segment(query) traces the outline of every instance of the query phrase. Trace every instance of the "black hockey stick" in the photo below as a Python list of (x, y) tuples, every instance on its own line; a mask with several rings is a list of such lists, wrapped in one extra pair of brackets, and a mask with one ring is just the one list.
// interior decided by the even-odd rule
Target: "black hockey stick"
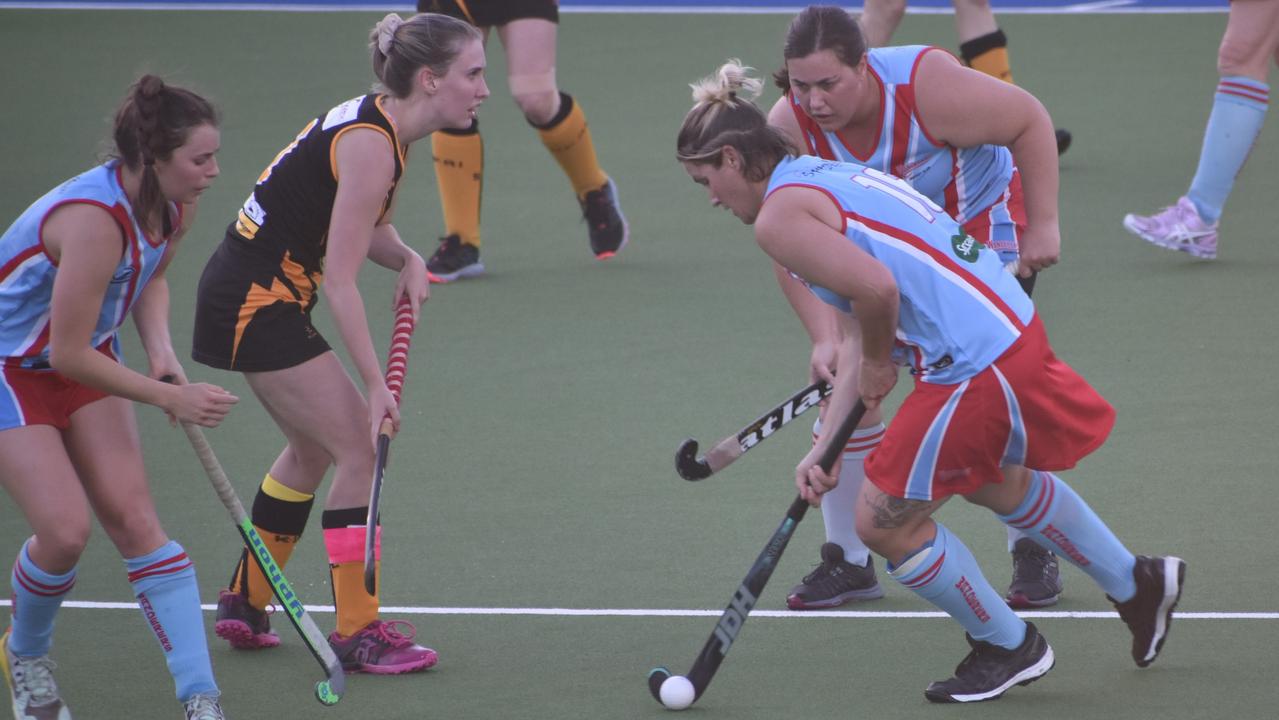
[(831, 386), (823, 380), (806, 387), (738, 432), (716, 443), (704, 457), (698, 457), (699, 443), (693, 438), (686, 439), (676, 452), (675, 465), (679, 475), (689, 481), (702, 480), (721, 470), (753, 447), (798, 416), (818, 404), (831, 393)]
[[(784, 519), (755, 561), (718, 621), (715, 628), (686, 676), (673, 676), (666, 667), (656, 667), (649, 672), (648, 681), (650, 691), (656, 700), (673, 709), (683, 709), (702, 696), (738, 635), (757, 599), (764, 589), (793, 534), (810, 506), (805, 500), (797, 496), (789, 508)], [(828, 446), (818, 461), (821, 467), (829, 473), (867, 409), (859, 398), (855, 406), (830, 438)], [(690, 682), (693, 693), (693, 698), (677, 706), (664, 703), (661, 693), (663, 684), (669, 680)]]
[[(315, 696), (323, 704), (333, 706), (340, 700), (344, 692), (344, 674), (341, 664), (325, 637), (309, 614), (285, 577), (249, 517), (200, 427), (192, 423), (182, 422), (182, 426), (216, 493), (231, 516), (248, 551), (269, 583), (278, 602), (316, 660), (324, 668), (327, 678), (316, 683)], [(172, 375), (161, 378), (164, 382), (173, 382)]]

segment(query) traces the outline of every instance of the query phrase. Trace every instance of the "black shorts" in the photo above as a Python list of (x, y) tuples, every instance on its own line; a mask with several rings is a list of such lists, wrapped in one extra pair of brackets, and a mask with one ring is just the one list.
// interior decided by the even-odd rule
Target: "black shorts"
[(418, 0), (417, 11), (439, 13), (462, 19), (482, 28), (503, 26), (514, 20), (535, 18), (558, 22), (558, 3), (554, 0)]
[(287, 275), (282, 268), (243, 250), (238, 250), (230, 239), (221, 243), (205, 267), (198, 286), (192, 356), (195, 361), (215, 368), (243, 372), (263, 372), (293, 367), (331, 350), (329, 344), (311, 324), (310, 313), (318, 298), (316, 290), (302, 278)]

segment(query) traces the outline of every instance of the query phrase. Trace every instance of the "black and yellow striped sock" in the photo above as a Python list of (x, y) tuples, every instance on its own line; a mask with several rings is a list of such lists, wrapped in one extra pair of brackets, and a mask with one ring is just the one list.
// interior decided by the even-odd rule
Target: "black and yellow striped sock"
[[(284, 568), (305, 528), (314, 499), (314, 495), (299, 492), (281, 484), (267, 473), (253, 503), (252, 522), (278, 566)], [(270, 585), (255, 562), (250, 561), (247, 549), (242, 552), (230, 584), (230, 590), (247, 594), (250, 604), (259, 609), (265, 608), (273, 596)]]
[(579, 199), (584, 198), (588, 192), (600, 189), (609, 179), (599, 165), (591, 134), (583, 112), (570, 95), (560, 92), (560, 110), (546, 125), (534, 125), (544, 145), (557, 161), (569, 179)]
[(960, 44), (961, 56), (966, 65), (986, 74), (1009, 83), (1014, 83), (1007, 48), (1007, 38), (1001, 29)]

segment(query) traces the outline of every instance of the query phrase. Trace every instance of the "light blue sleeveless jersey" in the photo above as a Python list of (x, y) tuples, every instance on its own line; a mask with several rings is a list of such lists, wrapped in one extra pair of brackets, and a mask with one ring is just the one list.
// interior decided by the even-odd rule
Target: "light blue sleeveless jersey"
[[(1034, 315), (1034, 306), (1013, 275), (1006, 270), (997, 253), (972, 239), (941, 208), (900, 179), (860, 165), (805, 156), (785, 159), (774, 169), (766, 193), (788, 186), (803, 186), (825, 193), (839, 209), (844, 219), (843, 235), (888, 268), (899, 288), (900, 306), (894, 360), (909, 367), (922, 380), (943, 384), (960, 383), (985, 369), (1016, 341)], [(845, 313), (855, 311), (848, 300), (824, 288), (809, 285), (816, 296)]]
[(942, 50), (928, 46), (902, 46), (870, 49), (866, 55), (870, 70), (878, 82), (881, 94), (880, 126), (876, 146), (869, 157), (857, 157), (838, 132), (823, 131), (788, 94), (788, 100), (802, 131), (810, 153), (828, 159), (861, 164), (901, 178), (944, 209), (962, 225), (1001, 199), (1008, 188), (1014, 169), (1011, 152), (1003, 146), (983, 145), (961, 149), (942, 144), (932, 138), (918, 116), (913, 80), (915, 71), (925, 52)]
[(120, 183), (119, 163), (112, 161), (64, 182), (31, 205), (0, 237), (0, 355), (6, 365), (37, 368), (48, 366), (51, 300), (57, 267), (45, 252), (40, 235), (44, 221), (54, 209), (69, 203), (85, 203), (101, 207), (111, 214), (124, 232), (122, 256), (107, 290), (92, 336), (94, 348), (110, 340), (119, 357), (117, 332), (141, 291), (153, 274), (168, 245), (168, 237), (155, 242), (143, 234), (135, 219), (127, 197)]

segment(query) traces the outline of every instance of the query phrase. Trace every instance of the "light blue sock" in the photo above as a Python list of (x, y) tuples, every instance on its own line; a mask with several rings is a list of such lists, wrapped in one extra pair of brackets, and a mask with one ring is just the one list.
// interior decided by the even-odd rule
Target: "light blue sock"
[(11, 574), (13, 601), (9, 648), (15, 655), (29, 657), (48, 655), (51, 645), (55, 617), (62, 603), (74, 584), (76, 575), (75, 569), (61, 575), (52, 575), (37, 567), (28, 554), (29, 539), (21, 548)]
[(1216, 90), (1212, 109), (1205, 132), (1198, 168), (1191, 185), (1188, 196), (1204, 220), (1211, 224), (1217, 222), (1239, 172), (1243, 166), (1263, 124), (1268, 105), (1268, 84), (1243, 76), (1222, 77)]
[(1034, 471), (1029, 489), (1020, 506), (1011, 514), (998, 516), (1002, 522), (1025, 533), (1041, 546), (1054, 552), (1088, 574), (1113, 598), (1121, 602), (1131, 599), (1137, 590), (1133, 574), (1136, 559), (1083, 499), (1066, 483), (1051, 473)]
[(896, 567), (889, 567), (889, 573), (903, 585), (956, 619), (974, 639), (991, 643), (1009, 649), (1016, 649), (1025, 640), (1026, 624), (1010, 608), (984, 577), (969, 549), (939, 522), (935, 522), (936, 536), (930, 545), (919, 550)]
[(178, 699), (185, 702), (193, 693), (217, 694), (218, 690), (212, 672), (194, 567), (182, 547), (176, 541), (171, 541), (146, 556), (125, 559), (128, 575), (144, 617), (157, 638), (165, 655), (166, 662), (174, 679)]

